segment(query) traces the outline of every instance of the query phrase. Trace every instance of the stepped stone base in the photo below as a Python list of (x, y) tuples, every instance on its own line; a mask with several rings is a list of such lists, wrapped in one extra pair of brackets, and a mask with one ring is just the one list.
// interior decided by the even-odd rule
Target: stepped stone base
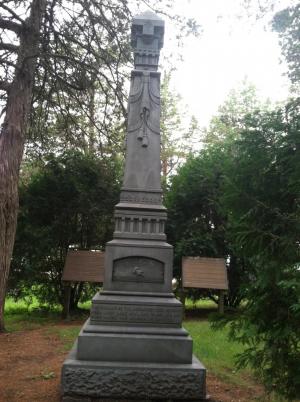
[[(188, 335), (186, 331), (178, 329), (174, 334), (162, 333), (159, 328), (144, 328), (144, 332), (134, 333), (122, 333), (122, 331), (117, 332), (111, 327), (112, 332), (101, 332), (108, 328), (104, 326), (92, 326), (88, 324), (89, 320), (84, 326), (79, 335), (78, 340), (77, 357), (79, 360), (100, 361), (144, 362), (169, 363), (191, 363), (192, 353), (192, 340)], [(93, 328), (94, 332), (88, 332), (87, 327)], [(117, 331), (120, 328), (115, 327)]]
[(103, 402), (106, 400), (122, 401), (127, 400), (175, 400), (196, 401), (205, 400), (206, 396), (205, 383), (205, 379), (206, 371), (202, 364), (193, 356), (192, 364), (137, 363), (129, 362), (121, 362), (87, 361), (76, 359), (76, 352), (77, 346), (76, 344), (65, 361), (62, 370), (62, 402)]

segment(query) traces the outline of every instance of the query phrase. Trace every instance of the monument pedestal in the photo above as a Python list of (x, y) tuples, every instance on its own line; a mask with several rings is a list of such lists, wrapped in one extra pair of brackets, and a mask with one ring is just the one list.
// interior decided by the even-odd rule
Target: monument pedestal
[(198, 400), (205, 399), (205, 379), (206, 371), (202, 364), (192, 355), (192, 340), (185, 329), (181, 327), (182, 319), (182, 305), (174, 296), (170, 297), (139, 295), (109, 294), (106, 290), (105, 294), (98, 293), (92, 300), (91, 316), (84, 325), (70, 354), (63, 366), (62, 375), (63, 401), (68, 401), (67, 397), (90, 397), (91, 401), (106, 398), (118, 400), (153, 400), (157, 399), (182, 400)]
[(206, 369), (192, 354), (192, 340), (182, 325), (182, 305), (172, 294), (173, 248), (166, 242), (165, 225), (167, 217), (166, 210), (162, 204), (162, 193), (160, 181), (160, 74), (157, 70), (159, 51), (162, 46), (164, 22), (153, 13), (146, 13), (134, 19), (132, 31), (132, 43), (135, 49), (135, 69), (132, 73), (129, 101), (125, 174), (119, 203), (115, 209), (115, 228), (113, 240), (106, 244), (104, 290), (93, 298), (90, 318), (83, 327), (73, 348), (62, 369), (62, 393), (64, 402), (95, 402), (109, 400), (119, 401), (130, 400), (202, 400), (206, 398), (205, 381)]
[[(176, 298), (143, 296), (105, 295), (98, 294), (94, 297), (91, 317), (84, 325), (78, 337), (77, 342), (63, 366), (62, 377), (63, 401), (79, 400), (86, 401), (102, 400), (106, 398), (118, 400), (153, 400), (158, 399), (181, 400), (200, 400), (206, 398), (205, 381), (206, 371), (202, 364), (192, 355), (192, 340), (186, 331), (181, 327), (182, 305)], [(80, 397), (93, 399), (73, 399)]]
[(134, 362), (122, 362), (78, 360), (76, 356), (76, 344), (75, 347), (71, 352), (64, 364), (62, 373), (64, 396), (63, 401), (72, 400), (69, 398), (81, 398), (85, 401), (84, 397), (91, 398), (92, 401), (97, 399), (101, 400), (106, 399), (122, 401), (123, 400), (153, 400), (157, 399), (170, 400), (200, 400), (205, 399), (206, 395), (205, 390), (205, 369), (201, 363), (194, 357), (191, 363), (187, 364), (150, 363)]

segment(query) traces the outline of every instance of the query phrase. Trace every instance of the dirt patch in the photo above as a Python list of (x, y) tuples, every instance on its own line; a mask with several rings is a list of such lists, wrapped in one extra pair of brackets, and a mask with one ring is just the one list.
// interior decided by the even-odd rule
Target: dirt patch
[[(60, 402), (60, 372), (62, 364), (67, 354), (64, 350), (63, 342), (55, 332), (55, 327), (64, 327), (69, 328), (76, 325), (74, 323), (66, 325), (50, 325), (34, 330), (2, 334), (0, 336), (0, 402)], [(207, 389), (208, 393), (211, 397), (211, 402), (249, 402), (262, 395), (262, 388), (258, 386), (246, 387), (240, 387), (228, 384), (209, 373), (208, 372), (207, 385)]]
[(239, 387), (222, 381), (212, 374), (208, 373), (207, 378), (207, 392), (210, 396), (210, 402), (249, 402), (254, 401), (261, 400), (263, 394), (263, 390), (262, 386), (256, 385)]

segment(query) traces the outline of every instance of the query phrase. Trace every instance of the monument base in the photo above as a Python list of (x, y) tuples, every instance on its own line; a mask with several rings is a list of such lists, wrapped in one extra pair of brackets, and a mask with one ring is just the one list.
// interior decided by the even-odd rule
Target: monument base
[(205, 379), (206, 375), (206, 370), (199, 360), (194, 356), (191, 364), (138, 363), (136, 362), (116, 362), (90, 361), (78, 360), (76, 356), (77, 344), (75, 344), (67, 359), (64, 362), (62, 370), (62, 402), (101, 402), (105, 400), (115, 401), (142, 400), (146, 401), (153, 400), (171, 400), (200, 401), (206, 399)]

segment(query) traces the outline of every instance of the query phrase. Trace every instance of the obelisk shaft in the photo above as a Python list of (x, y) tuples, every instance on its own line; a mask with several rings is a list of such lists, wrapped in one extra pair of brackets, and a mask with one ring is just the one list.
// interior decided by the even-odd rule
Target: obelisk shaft
[(164, 21), (152, 13), (146, 13), (133, 19), (131, 42), (134, 52), (134, 69), (131, 75), (131, 84), (128, 105), (128, 118), (126, 144), (126, 158), (123, 185), (121, 196), (121, 203), (126, 202), (138, 204), (161, 205), (160, 127), (160, 74), (157, 70), (160, 50), (163, 44), (164, 28)]

